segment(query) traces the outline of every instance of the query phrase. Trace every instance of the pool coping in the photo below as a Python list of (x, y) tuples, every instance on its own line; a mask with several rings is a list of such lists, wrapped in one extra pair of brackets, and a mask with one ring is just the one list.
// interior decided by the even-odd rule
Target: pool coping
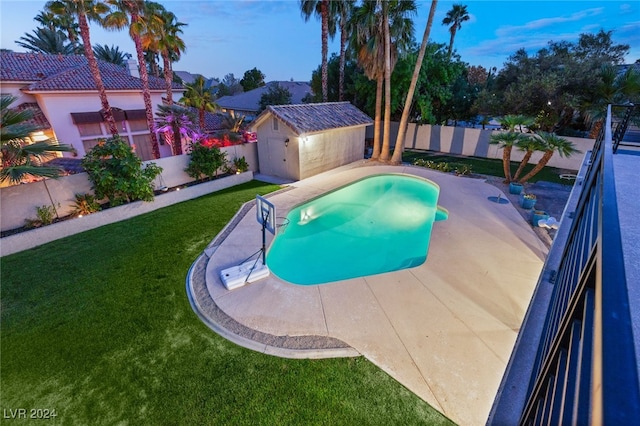
[[(285, 358), (300, 359), (315, 359), (362, 356), (359, 352), (344, 342), (333, 337), (316, 335), (292, 336), (278, 336), (255, 330), (240, 323), (220, 309), (209, 292), (206, 285), (206, 265), (210, 258), (226, 238), (251, 209), (255, 204), (255, 199), (244, 204), (195, 261), (189, 269), (186, 280), (186, 291), (189, 302), (194, 312), (205, 325), (224, 338), (240, 346), (259, 352)], [(292, 187), (286, 187), (278, 191), (268, 194), (266, 198), (288, 191)]]

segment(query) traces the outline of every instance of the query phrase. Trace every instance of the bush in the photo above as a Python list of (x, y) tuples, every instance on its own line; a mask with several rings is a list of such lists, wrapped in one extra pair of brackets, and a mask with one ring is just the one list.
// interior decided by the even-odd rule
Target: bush
[(226, 153), (221, 151), (218, 147), (214, 146), (210, 147), (205, 146), (200, 143), (194, 143), (191, 145), (190, 160), (188, 166), (184, 171), (191, 177), (198, 180), (202, 180), (205, 176), (209, 178), (217, 177), (219, 169), (224, 167), (227, 162), (226, 157)]
[(55, 209), (53, 205), (44, 205), (42, 206), (36, 207), (36, 211), (37, 219), (25, 219), (25, 227), (30, 228), (38, 227), (51, 224), (54, 220), (54, 215), (56, 214)]
[(101, 210), (101, 206), (100, 205), (92, 194), (75, 194), (75, 200), (74, 205), (73, 214), (78, 215), (87, 215), (95, 212)]
[(236, 171), (242, 173), (242, 172), (246, 172), (249, 168), (249, 166), (244, 156), (238, 158), (234, 158), (233, 163), (233, 165)]
[(141, 159), (136, 156), (129, 144), (119, 137), (114, 137), (101, 142), (90, 150), (81, 162), (92, 183), (95, 195), (98, 199), (107, 198), (111, 207), (137, 200), (150, 201), (154, 200), (154, 191), (153, 180), (161, 173), (162, 169), (154, 163), (149, 164), (143, 169)]

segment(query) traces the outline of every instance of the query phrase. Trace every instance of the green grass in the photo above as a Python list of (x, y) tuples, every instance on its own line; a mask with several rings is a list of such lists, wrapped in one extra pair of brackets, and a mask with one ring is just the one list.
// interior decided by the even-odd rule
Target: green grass
[[(413, 163), (415, 160), (420, 159), (431, 160), (437, 162), (449, 162), (472, 165), (472, 174), (480, 174), (493, 176), (504, 177), (502, 159), (491, 159), (476, 157), (470, 157), (449, 155), (428, 151), (407, 151), (403, 153), (403, 162)], [(558, 183), (566, 185), (573, 185), (573, 181), (559, 178), (560, 174), (575, 174), (578, 172), (574, 170), (560, 169), (546, 166), (527, 182), (533, 183), (539, 181), (544, 181)], [(520, 163), (511, 161), (511, 169), (512, 175), (517, 169)], [(523, 176), (533, 168), (536, 164), (528, 164), (524, 169)]]
[[(287, 360), (250, 351), (221, 338), (198, 320), (186, 299), (185, 278), (191, 263), (244, 202), (278, 187), (254, 181), (247, 184), (53, 242), (34, 249), (1, 258), (1, 384), (0, 407), (5, 413), (17, 409), (56, 409), (57, 418), (48, 424), (182, 424), (193, 425), (216, 424), (250, 425), (299, 424), (451, 424), (447, 419), (364, 358), (317, 360)], [(24, 424), (28, 422), (12, 420), (12, 424)]]

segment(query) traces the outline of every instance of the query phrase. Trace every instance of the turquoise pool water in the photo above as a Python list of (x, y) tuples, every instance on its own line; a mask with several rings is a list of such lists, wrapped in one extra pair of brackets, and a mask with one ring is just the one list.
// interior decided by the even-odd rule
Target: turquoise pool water
[(368, 177), (312, 200), (291, 210), (287, 216), (288, 224), (280, 228), (267, 254), (267, 265), (276, 276), (295, 284), (312, 285), (365, 276), (418, 266), (426, 260), (433, 222), (448, 218), (447, 210), (437, 207), (439, 187), (431, 181), (409, 175), (387, 174)]

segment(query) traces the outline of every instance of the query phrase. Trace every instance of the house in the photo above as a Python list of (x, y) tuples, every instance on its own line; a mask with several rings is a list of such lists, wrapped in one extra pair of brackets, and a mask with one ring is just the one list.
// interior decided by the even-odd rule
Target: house
[(185, 71), (173, 71), (174, 75), (180, 78), (184, 84), (190, 84), (194, 83), (197, 77), (202, 76), (205, 80), (205, 84), (204, 88), (210, 90), (214, 93), (218, 92), (217, 91), (217, 87), (219, 84), (219, 80), (215, 78), (207, 78), (199, 74), (193, 74), (189, 72)]
[[(49, 55), (34, 53), (21, 53), (9, 51), (0, 51), (0, 82), (2, 86), (2, 94), (11, 94), (19, 99), (11, 106), (33, 109), (40, 132), (31, 136), (33, 140), (54, 139), (74, 147), (79, 157), (83, 157), (88, 150), (97, 144), (99, 139), (110, 137), (101, 109), (101, 102), (86, 57), (79, 55)], [(147, 124), (141, 83), (136, 62), (130, 59), (127, 68), (100, 61), (98, 64), (111, 108), (118, 124), (120, 135), (132, 145), (143, 160), (152, 159), (149, 128)], [(149, 76), (152, 105), (157, 108), (165, 94), (165, 83), (163, 79)], [(171, 149), (159, 138), (160, 152), (163, 157), (171, 155)], [(173, 87), (179, 97), (183, 89), (181, 85), (174, 83)], [(70, 152), (63, 156), (72, 156)]]
[(286, 81), (272, 81), (263, 86), (259, 87), (250, 91), (230, 96), (224, 96), (215, 101), (222, 111), (237, 115), (245, 115), (245, 121), (251, 121), (257, 116), (260, 110), (260, 100), (263, 94), (267, 92), (271, 87), (277, 85), (288, 90), (292, 94), (291, 101), (292, 104), (301, 104), (306, 96), (311, 94), (312, 90), (310, 84), (306, 82)]
[(348, 102), (324, 103), (269, 106), (256, 118), (251, 127), (258, 135), (258, 153), (261, 173), (294, 180), (300, 180), (351, 162), (364, 158), (365, 130), (367, 126), (372, 124), (373, 120)]

